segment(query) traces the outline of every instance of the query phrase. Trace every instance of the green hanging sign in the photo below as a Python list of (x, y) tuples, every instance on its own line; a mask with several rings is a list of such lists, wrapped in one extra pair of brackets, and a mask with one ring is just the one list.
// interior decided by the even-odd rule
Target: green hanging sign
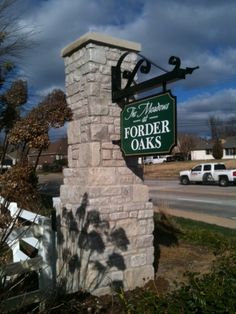
[(176, 97), (171, 95), (170, 91), (166, 92), (128, 104), (123, 109), (121, 113), (121, 149), (126, 156), (142, 156), (149, 155), (168, 154), (176, 144)]

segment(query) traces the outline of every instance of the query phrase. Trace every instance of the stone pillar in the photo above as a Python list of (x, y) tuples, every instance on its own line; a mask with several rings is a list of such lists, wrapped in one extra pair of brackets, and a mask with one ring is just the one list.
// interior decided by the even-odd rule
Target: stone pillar
[[(122, 54), (127, 51), (136, 52), (140, 50), (139, 44), (94, 33), (88, 33), (64, 49), (62, 53), (65, 63), (67, 101), (73, 112), (73, 119), (68, 126), (68, 168), (64, 169), (64, 182), (60, 190), (60, 201), (57, 206), (58, 228), (58, 267), (57, 271), (60, 275), (61, 285), (69, 292), (73, 292), (83, 289), (98, 295), (110, 293), (112, 288), (121, 287), (126, 290), (141, 286), (146, 282), (154, 277), (153, 262), (154, 251), (153, 244), (153, 214), (152, 203), (148, 202), (149, 197), (148, 188), (144, 184), (141, 178), (135, 175), (135, 169), (127, 166), (127, 162), (124, 158), (119, 147), (111, 142), (120, 139), (120, 107), (111, 101), (111, 66), (115, 65)], [(135, 67), (136, 54), (131, 54), (125, 60), (127, 69)]]

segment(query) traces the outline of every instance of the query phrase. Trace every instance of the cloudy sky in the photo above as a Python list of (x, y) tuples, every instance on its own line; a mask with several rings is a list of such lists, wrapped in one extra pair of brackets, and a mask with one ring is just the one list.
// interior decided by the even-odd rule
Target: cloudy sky
[(185, 80), (171, 85), (172, 93), (177, 96), (178, 116), (178, 124), (179, 132), (189, 131), (201, 135), (209, 134), (208, 121), (209, 117), (213, 115), (219, 118), (227, 118), (236, 117), (236, 0), (230, 0), (92, 0), (18, 0), (18, 6), (15, 10), (20, 18), (21, 25), (34, 30), (34, 38), (37, 43), (36, 47), (27, 52), (27, 58), (21, 61), (21, 75), (28, 79), (31, 90), (31, 102), (38, 95), (42, 95), (54, 88), (64, 88), (64, 64), (60, 55), (61, 49), (89, 31), (100, 32), (116, 37), (141, 43), (142, 47), (141, 53), (163, 68), (172, 69), (168, 64), (169, 57), (173, 55), (180, 57), (183, 68), (197, 66), (201, 67)]

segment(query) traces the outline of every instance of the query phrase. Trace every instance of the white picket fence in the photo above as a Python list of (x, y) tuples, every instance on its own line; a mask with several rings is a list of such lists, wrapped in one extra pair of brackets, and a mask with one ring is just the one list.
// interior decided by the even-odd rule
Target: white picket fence
[[(9, 264), (0, 270), (1, 274), (0, 279), (9, 280), (14, 276), (32, 271), (38, 271), (39, 289), (16, 296), (8, 298), (7, 300), (0, 301), (0, 313), (2, 309), (13, 310), (21, 306), (21, 302), (25, 305), (38, 302), (42, 302), (45, 298), (49, 296), (54, 292), (56, 281), (56, 241), (55, 239), (56, 233), (52, 228), (52, 219), (45, 217), (26, 210), (19, 209), (16, 203), (10, 203), (8, 208), (14, 221), (15, 218), (19, 218), (23, 221), (27, 222), (27, 226), (17, 227), (13, 229), (7, 239), (7, 245), (11, 248), (13, 255), (13, 263)], [(31, 259), (26, 253), (22, 251), (20, 243), (23, 239), (27, 246), (38, 250), (37, 256)]]

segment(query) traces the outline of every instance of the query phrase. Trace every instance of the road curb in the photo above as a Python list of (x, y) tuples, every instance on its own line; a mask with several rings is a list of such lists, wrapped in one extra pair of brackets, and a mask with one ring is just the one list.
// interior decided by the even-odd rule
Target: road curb
[[(220, 226), (233, 229), (236, 229), (236, 220), (215, 216), (205, 214), (201, 214), (192, 212), (187, 212), (183, 210), (171, 209), (169, 208), (165, 210), (165, 214), (166, 213), (173, 216), (185, 218), (203, 222)], [(157, 207), (154, 207), (154, 211), (156, 212), (160, 212), (159, 211)]]

